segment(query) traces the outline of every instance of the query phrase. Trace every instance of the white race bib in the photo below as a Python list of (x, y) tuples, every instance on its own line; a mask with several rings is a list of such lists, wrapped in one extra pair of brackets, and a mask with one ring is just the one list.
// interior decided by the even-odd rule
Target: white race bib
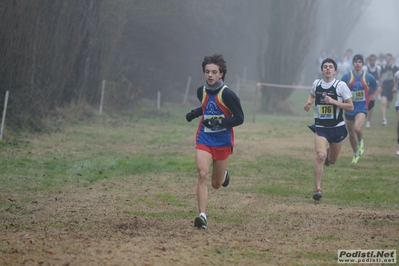
[(365, 92), (364, 90), (361, 90), (357, 91), (352, 91), (352, 101), (354, 102), (358, 102), (365, 101)]
[[(204, 132), (207, 133), (213, 133), (227, 130), (227, 129), (221, 126), (217, 126), (213, 128), (209, 128), (204, 126)], [(226, 117), (223, 114), (221, 115), (204, 115), (204, 120), (207, 119), (220, 119)]]

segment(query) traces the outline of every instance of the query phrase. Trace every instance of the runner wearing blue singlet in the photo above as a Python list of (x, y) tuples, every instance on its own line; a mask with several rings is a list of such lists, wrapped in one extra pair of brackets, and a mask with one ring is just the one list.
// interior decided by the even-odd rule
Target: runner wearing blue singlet
[(199, 214), (194, 221), (194, 225), (200, 229), (207, 229), (206, 207), (208, 196), (207, 182), (209, 178), (210, 165), (213, 164), (212, 177), (212, 186), (216, 189), (222, 187), (227, 187), (230, 181), (230, 176), (227, 169), (228, 157), (233, 152), (234, 140), (234, 134), (233, 127), (243, 124), (244, 118), (244, 114), (239, 99), (235, 93), (224, 84), (224, 79), (227, 71), (226, 62), (221, 54), (215, 54), (211, 56), (205, 56), (202, 66), (206, 80), (205, 84), (197, 89), (197, 96), (202, 106), (193, 110), (186, 115), (186, 121), (191, 122), (194, 118), (201, 117), (196, 134), (196, 162), (198, 173), (197, 195)]
[(323, 79), (315, 80), (312, 86), (311, 92), (304, 107), (304, 111), (309, 111), (312, 104), (314, 103), (314, 115), (315, 125), (310, 127), (315, 133), (315, 142), (316, 160), (314, 168), (314, 172), (315, 192), (313, 196), (313, 200), (320, 200), (322, 196), (321, 191), (321, 183), (323, 172), (323, 164), (335, 164), (337, 160), (342, 146), (342, 141), (347, 137), (347, 132), (342, 114), (344, 110), (353, 111), (352, 96), (349, 89), (345, 83), (335, 79), (337, 68), (337, 63), (332, 58), (326, 58), (321, 65), (321, 71), (323, 75)]
[(352, 99), (354, 106), (354, 111), (345, 111), (345, 118), (347, 127), (349, 134), (350, 143), (354, 153), (352, 163), (357, 163), (360, 157), (364, 152), (364, 145), (362, 129), (367, 117), (370, 101), (374, 101), (380, 92), (381, 90), (374, 76), (367, 72), (362, 70), (363, 68), (363, 55), (358, 54), (353, 57), (353, 70), (345, 74), (341, 79), (341, 80), (347, 84), (351, 91), (352, 95)]

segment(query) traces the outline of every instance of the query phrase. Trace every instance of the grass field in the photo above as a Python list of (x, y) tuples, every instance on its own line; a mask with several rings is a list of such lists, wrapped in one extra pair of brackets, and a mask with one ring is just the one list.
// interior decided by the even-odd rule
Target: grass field
[(8, 139), (0, 142), (0, 265), (329, 265), (337, 265), (337, 249), (399, 249), (399, 220), (398, 159), (396, 155), (396, 117), (392, 107), (388, 112), (388, 127), (380, 126), (379, 102), (376, 106), (371, 129), (364, 129), (365, 153), (356, 165), (351, 164), (352, 152), (347, 138), (337, 164), (326, 168), (322, 183), (323, 197), (320, 202), (313, 202), (313, 166), (315, 158), (312, 132), (306, 127), (312, 123), (312, 115), (302, 111), (308, 92), (296, 91), (291, 97), (290, 102), (297, 113), (291, 116), (274, 116), (257, 114), (255, 123), (252, 122), (252, 108), (250, 103), (244, 103), (246, 122), (235, 130), (236, 146), (229, 162), (231, 181), (229, 187), (214, 190), (209, 183), (208, 230), (197, 230), (192, 224), (197, 213), (196, 198), (195, 133), (198, 120), (186, 123), (185, 115), (192, 107), (166, 106), (160, 111), (148, 109), (131, 115), (92, 117), (80, 122), (65, 122), (59, 133), (38, 135), (9, 133)]

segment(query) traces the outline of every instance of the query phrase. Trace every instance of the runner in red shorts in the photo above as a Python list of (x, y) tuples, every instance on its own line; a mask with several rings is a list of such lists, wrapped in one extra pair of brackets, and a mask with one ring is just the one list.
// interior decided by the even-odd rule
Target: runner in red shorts
[(233, 127), (243, 124), (244, 118), (244, 114), (239, 99), (235, 93), (224, 84), (224, 79), (227, 71), (226, 62), (221, 54), (215, 54), (210, 56), (205, 56), (202, 66), (206, 81), (205, 84), (197, 89), (197, 97), (201, 103), (201, 107), (196, 108), (186, 115), (187, 122), (191, 122), (194, 118), (201, 117), (196, 134), (196, 162), (198, 174), (197, 197), (198, 201), (199, 215), (195, 218), (194, 225), (198, 228), (207, 229), (206, 207), (208, 195), (207, 182), (209, 178), (209, 172), (211, 164), (213, 164), (212, 177), (212, 186), (216, 189), (228, 186), (230, 178), (227, 168), (228, 158), (233, 151), (234, 141), (234, 136)]

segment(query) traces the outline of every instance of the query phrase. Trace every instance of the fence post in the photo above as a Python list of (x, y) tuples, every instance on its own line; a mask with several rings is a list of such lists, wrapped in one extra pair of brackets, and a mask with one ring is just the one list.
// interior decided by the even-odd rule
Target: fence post
[(0, 140), (2, 140), (3, 136), (4, 127), (5, 121), (6, 112), (8, 100), (9, 91), (7, 90), (6, 92), (4, 106), (2, 118), (0, 134)]
[(157, 109), (160, 110), (161, 104), (161, 93), (162, 92), (158, 91), (157, 96)]
[(189, 90), (191, 83), (191, 76), (189, 76), (188, 79), (185, 92), (183, 102), (183, 104), (185, 104), (187, 100)]
[(252, 122), (255, 122), (255, 119), (257, 107), (256, 107), (258, 99), (258, 91), (260, 90), (261, 86), (262, 85), (258, 82), (256, 85), (255, 96), (254, 95), (253, 109), (253, 113)]
[(103, 114), (102, 113), (103, 105), (104, 94), (105, 88), (105, 80), (102, 81), (102, 86), (101, 97), (100, 104), (99, 115)]

